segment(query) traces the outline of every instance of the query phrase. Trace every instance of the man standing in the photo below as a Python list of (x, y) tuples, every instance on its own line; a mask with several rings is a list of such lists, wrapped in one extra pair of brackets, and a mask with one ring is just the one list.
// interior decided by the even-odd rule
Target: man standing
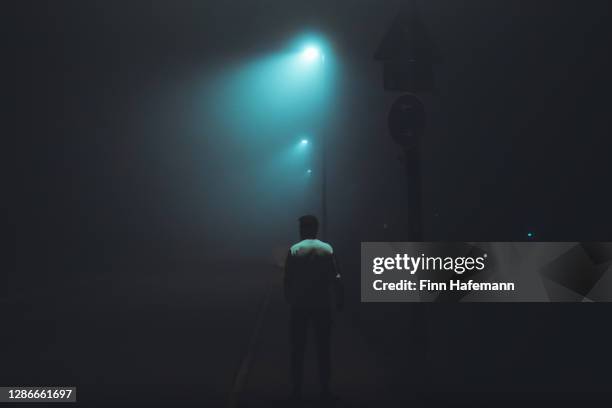
[(340, 311), (343, 306), (343, 293), (340, 274), (337, 269), (332, 246), (317, 239), (318, 221), (315, 216), (307, 215), (299, 218), (300, 235), (301, 241), (291, 247), (286, 260), (284, 280), (285, 298), (291, 307), (290, 332), (292, 351), (291, 362), (292, 378), (292, 399), (300, 400), (303, 375), (304, 356), (308, 327), (312, 326), (314, 330), (318, 360), (319, 375), (322, 399), (331, 399), (330, 383), (331, 379), (330, 344), (332, 317), (332, 303)]

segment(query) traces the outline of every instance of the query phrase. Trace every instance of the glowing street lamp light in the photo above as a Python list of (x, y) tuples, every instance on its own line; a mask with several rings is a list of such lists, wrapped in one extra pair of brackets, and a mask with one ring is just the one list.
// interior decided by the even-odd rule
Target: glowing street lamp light
[(322, 54), (319, 48), (318, 48), (314, 46), (308, 46), (302, 51), (301, 56), (303, 61), (311, 63), (314, 62), (320, 59), (322, 59)]

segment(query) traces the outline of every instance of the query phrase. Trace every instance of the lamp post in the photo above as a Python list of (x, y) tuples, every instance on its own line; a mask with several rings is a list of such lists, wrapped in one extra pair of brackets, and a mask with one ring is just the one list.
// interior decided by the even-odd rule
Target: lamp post
[(322, 226), (321, 230), (323, 239), (327, 239), (327, 176), (326, 153), (326, 139), (322, 133), (321, 138), (321, 148), (322, 152), (321, 156), (322, 162), (322, 189), (321, 193), (322, 201), (322, 218), (321, 222)]
[[(327, 205), (327, 171), (326, 154), (327, 156), (326, 139), (322, 133), (319, 137), (321, 153), (321, 235), (323, 239), (327, 239), (328, 228)], [(324, 64), (325, 56), (318, 46), (312, 44), (305, 47), (301, 53), (300, 57), (302, 62), (309, 65), (314, 64)], [(309, 142), (302, 139), (302, 144), (306, 144)]]

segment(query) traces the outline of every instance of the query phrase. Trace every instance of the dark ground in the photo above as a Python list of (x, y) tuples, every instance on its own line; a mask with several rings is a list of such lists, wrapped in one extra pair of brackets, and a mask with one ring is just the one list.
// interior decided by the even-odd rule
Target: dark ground
[(0, 384), (77, 384), (80, 406), (224, 406), (237, 367), (249, 338), (252, 322), (269, 277), (266, 269), (246, 265), (202, 266), (177, 270), (170, 274), (152, 268), (144, 272), (126, 270), (121, 278), (111, 280), (103, 275), (96, 280), (82, 278), (21, 292), (4, 299), (2, 310), (10, 312), (5, 320), (10, 330), (3, 335), (3, 363)]
[[(2, 299), (3, 323), (1, 384), (13, 385), (77, 385), (79, 406), (90, 407), (126, 406), (261, 407), (286, 407), (287, 403), (289, 356), (287, 329), (288, 310), (282, 299), (280, 269), (271, 265), (239, 263), (208, 265), (177, 265), (170, 274), (157, 268), (126, 270), (119, 274), (101, 275), (96, 279), (82, 277), (17, 291)], [(495, 406), (595, 406), (611, 400), (612, 396), (604, 393), (609, 385), (609, 337), (607, 325), (594, 326), (583, 314), (592, 317), (605, 311), (598, 305), (581, 305), (570, 309), (563, 305), (464, 305), (438, 305), (358, 304), (352, 295), (355, 282), (350, 272), (346, 273), (350, 301), (347, 310), (336, 317), (334, 337), (334, 386), (340, 407), (412, 406), (416, 407)], [(315, 358), (306, 358), (306, 406), (318, 406)], [(236, 375), (247, 360), (244, 379), (237, 382)], [(554, 321), (561, 314), (564, 321)]]

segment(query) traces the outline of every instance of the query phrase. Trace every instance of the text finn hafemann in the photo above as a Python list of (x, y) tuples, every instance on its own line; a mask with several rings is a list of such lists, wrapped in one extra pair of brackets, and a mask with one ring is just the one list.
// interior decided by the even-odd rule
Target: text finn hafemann
[[(379, 257), (373, 258), (373, 273), (379, 275), (388, 270), (404, 270), (413, 275), (419, 270), (442, 270), (447, 271), (451, 270), (460, 275), (467, 271), (477, 270), (481, 272), (485, 267), (486, 253), (481, 257), (433, 257), (424, 255), (413, 257), (406, 254), (396, 254), (396, 257)], [(414, 291), (418, 290), (439, 291), (453, 290), (462, 291), (512, 291), (516, 288), (514, 282), (476, 282), (472, 280), (463, 281), (459, 280), (451, 280), (447, 282), (436, 282), (426, 279), (416, 281), (404, 279), (396, 282), (385, 282), (381, 279), (373, 280), (373, 288), (378, 291), (387, 290)]]

